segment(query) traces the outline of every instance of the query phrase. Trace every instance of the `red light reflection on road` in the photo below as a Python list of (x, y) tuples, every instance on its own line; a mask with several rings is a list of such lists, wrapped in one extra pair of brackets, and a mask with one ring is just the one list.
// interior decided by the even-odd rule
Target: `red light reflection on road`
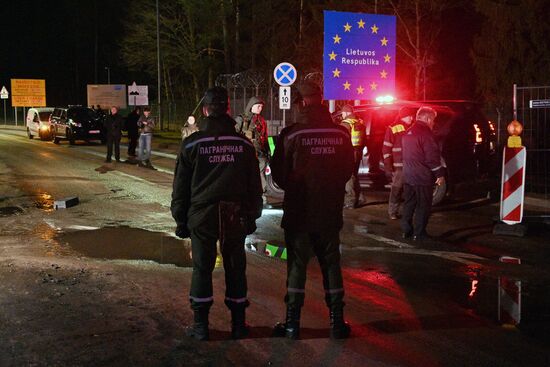
[[(354, 298), (359, 300), (352, 303), (363, 305), (365, 309), (360, 312), (355, 311), (352, 319), (349, 313), (354, 335), (362, 339), (359, 343), (350, 338), (346, 343), (348, 347), (353, 348), (356, 352), (364, 354), (365, 338), (367, 344), (372, 346), (379, 353), (383, 355), (393, 355), (399, 361), (412, 365), (433, 366), (438, 365), (437, 359), (430, 356), (428, 351), (420, 349), (414, 341), (408, 345), (403, 342), (402, 333), (418, 331), (423, 329), (421, 321), (410, 303), (406, 294), (396, 281), (387, 274), (379, 271), (366, 271), (359, 269), (343, 269), (343, 273), (347, 298)], [(358, 314), (363, 314), (367, 317), (378, 319), (367, 323), (365, 319), (356, 318)]]

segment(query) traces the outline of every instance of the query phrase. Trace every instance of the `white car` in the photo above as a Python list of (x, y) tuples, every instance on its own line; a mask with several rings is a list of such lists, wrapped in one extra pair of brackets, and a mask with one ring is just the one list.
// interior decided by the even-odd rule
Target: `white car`
[(34, 136), (39, 136), (42, 140), (46, 140), (51, 139), (50, 116), (54, 109), (50, 107), (44, 107), (42, 108), (30, 108), (27, 113), (26, 122), (26, 128), (29, 139), (33, 139)]

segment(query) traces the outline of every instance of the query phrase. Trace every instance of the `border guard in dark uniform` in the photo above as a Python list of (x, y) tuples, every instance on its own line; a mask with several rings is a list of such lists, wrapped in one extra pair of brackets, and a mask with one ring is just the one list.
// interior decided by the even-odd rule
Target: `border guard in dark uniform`
[(389, 126), (386, 131), (382, 150), (385, 170), (392, 178), (388, 209), (389, 218), (393, 220), (399, 219), (400, 215), (400, 210), (403, 193), (403, 169), (402, 146), (402, 137), (410, 127), (414, 119), (417, 109), (410, 107), (402, 107), (398, 113), (397, 120)]
[(441, 185), (445, 179), (440, 150), (432, 131), (434, 127), (437, 112), (430, 107), (422, 107), (417, 111), (415, 123), (402, 138), (403, 156), (404, 198), (403, 215), (401, 221), (403, 239), (413, 236), (413, 240), (422, 240), (427, 237), (426, 229), (431, 211), (432, 200), (434, 184)]
[(215, 264), (217, 252), (216, 243), (219, 238), (225, 273), (226, 290), (225, 303), (231, 311), (232, 319), (232, 337), (237, 340), (244, 337), (249, 333), (245, 321), (245, 309), (249, 304), (247, 299), (246, 260), (244, 245), (245, 237), (256, 229), (255, 220), (260, 217), (262, 208), (262, 192), (258, 162), (253, 144), (246, 138), (235, 131), (235, 121), (227, 114), (229, 103), (227, 91), (220, 87), (213, 87), (206, 92), (204, 98), (203, 112), (206, 117), (200, 124), (200, 130), (183, 140), (176, 164), (171, 207), (172, 214), (177, 224), (176, 234), (182, 238), (191, 237), (193, 270), (190, 294), (191, 307), (194, 312), (194, 325), (186, 331), (188, 335), (199, 340), (209, 339), (208, 322), (209, 310), (213, 302), (212, 274)]
[(298, 89), (302, 98), (298, 123), (284, 129), (278, 139), (271, 166), (274, 180), (285, 192), (283, 207), (284, 213), (281, 226), (284, 230), (288, 256), (287, 268), (286, 321), (275, 326), (275, 335), (295, 339), (299, 338), (300, 314), (304, 301), (307, 265), (312, 251), (317, 257), (322, 270), (326, 304), (330, 309), (331, 338), (345, 338), (349, 336), (350, 326), (344, 321), (343, 308), (344, 289), (340, 265), (339, 234), (343, 224), (342, 213), (346, 183), (352, 175), (354, 167), (354, 157), (350, 134), (345, 127), (335, 125), (327, 108), (321, 104), (322, 98), (320, 89), (314, 84), (306, 82)]

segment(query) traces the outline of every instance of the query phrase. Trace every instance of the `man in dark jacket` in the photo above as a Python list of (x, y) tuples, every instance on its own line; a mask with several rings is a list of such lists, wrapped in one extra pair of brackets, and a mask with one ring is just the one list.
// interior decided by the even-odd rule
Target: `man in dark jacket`
[(194, 324), (188, 331), (188, 335), (199, 340), (207, 340), (209, 336), (208, 327), (208, 314), (213, 301), (212, 276), (217, 254), (216, 242), (219, 238), (225, 272), (226, 286), (225, 303), (231, 311), (232, 319), (232, 337), (236, 339), (245, 337), (248, 332), (245, 322), (245, 309), (249, 304), (247, 299), (246, 260), (244, 246), (245, 236), (255, 231), (255, 220), (260, 217), (262, 208), (261, 191), (258, 163), (253, 145), (250, 141), (235, 131), (235, 121), (227, 114), (229, 103), (227, 91), (219, 86), (208, 90), (204, 97), (203, 113), (207, 116), (200, 124), (200, 130), (183, 140), (176, 164), (171, 207), (172, 214), (177, 224), (176, 235), (182, 238), (191, 237), (192, 247), (193, 271), (190, 294), (190, 301), (194, 314)]
[(326, 305), (330, 308), (331, 338), (344, 338), (349, 336), (350, 329), (343, 316), (344, 292), (340, 263), (339, 234), (343, 224), (342, 214), (346, 182), (351, 177), (354, 167), (353, 150), (349, 133), (343, 126), (335, 126), (327, 108), (321, 104), (322, 100), (320, 89), (314, 84), (307, 82), (298, 89), (302, 98), (298, 123), (284, 129), (279, 136), (271, 165), (274, 180), (285, 192), (283, 207), (284, 213), (281, 226), (284, 230), (288, 256), (288, 272), (286, 302), (287, 308), (286, 321), (277, 325), (275, 329), (276, 335), (294, 339), (299, 337), (300, 312), (304, 302), (304, 297), (307, 265), (312, 251), (317, 255), (322, 271)]
[(141, 111), (140, 107), (135, 107), (133, 111), (129, 113), (126, 119), (126, 128), (128, 135), (129, 142), (128, 145), (128, 156), (134, 158), (136, 157), (136, 149), (139, 135), (139, 131), (137, 123), (140, 117)]
[(244, 113), (236, 117), (236, 130), (250, 139), (253, 143), (258, 157), (263, 193), (262, 198), (264, 204), (267, 204), (267, 199), (265, 195), (267, 188), (267, 182), (265, 172), (269, 159), (269, 150), (267, 124), (265, 120), (261, 114), (264, 106), (264, 101), (259, 97), (255, 96), (250, 99), (245, 109)]
[(113, 150), (113, 144), (114, 146), (114, 152), (116, 161), (120, 163), (120, 143), (124, 121), (122, 117), (118, 112), (118, 106), (112, 106), (110, 111), (110, 115), (105, 118), (104, 126), (106, 131), (107, 153), (106, 159), (105, 163), (110, 163), (111, 161)]
[(403, 158), (404, 196), (403, 216), (401, 222), (404, 239), (413, 236), (413, 240), (422, 240), (426, 238), (426, 228), (430, 214), (434, 183), (440, 185), (444, 183), (444, 169), (441, 162), (441, 156), (439, 147), (432, 132), (437, 114), (435, 110), (429, 107), (421, 107), (416, 114), (416, 122), (402, 138)]
[(417, 109), (410, 107), (402, 107), (398, 114), (397, 120), (387, 127), (382, 150), (384, 162), (384, 166), (386, 173), (392, 177), (391, 188), (388, 207), (388, 212), (390, 219), (395, 220), (399, 219), (402, 199), (403, 187), (403, 169), (402, 146), (402, 137), (410, 127), (414, 119)]

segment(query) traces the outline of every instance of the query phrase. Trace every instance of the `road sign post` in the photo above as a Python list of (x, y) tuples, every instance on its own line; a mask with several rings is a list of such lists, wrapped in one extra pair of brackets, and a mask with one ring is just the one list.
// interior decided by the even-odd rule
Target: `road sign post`
[(7, 120), (6, 101), (9, 97), (9, 93), (7, 90), (5, 86), (4, 85), (0, 91), (0, 99), (4, 100), (3, 101), (4, 122), (4, 125), (7, 125)]
[(290, 86), (296, 81), (297, 77), (297, 71), (295, 67), (291, 64), (287, 62), (283, 62), (275, 67), (274, 72), (274, 78), (276, 82), (280, 85), (279, 96), (279, 108), (283, 110), (283, 128), (286, 124), (286, 110), (290, 109), (291, 101)]

